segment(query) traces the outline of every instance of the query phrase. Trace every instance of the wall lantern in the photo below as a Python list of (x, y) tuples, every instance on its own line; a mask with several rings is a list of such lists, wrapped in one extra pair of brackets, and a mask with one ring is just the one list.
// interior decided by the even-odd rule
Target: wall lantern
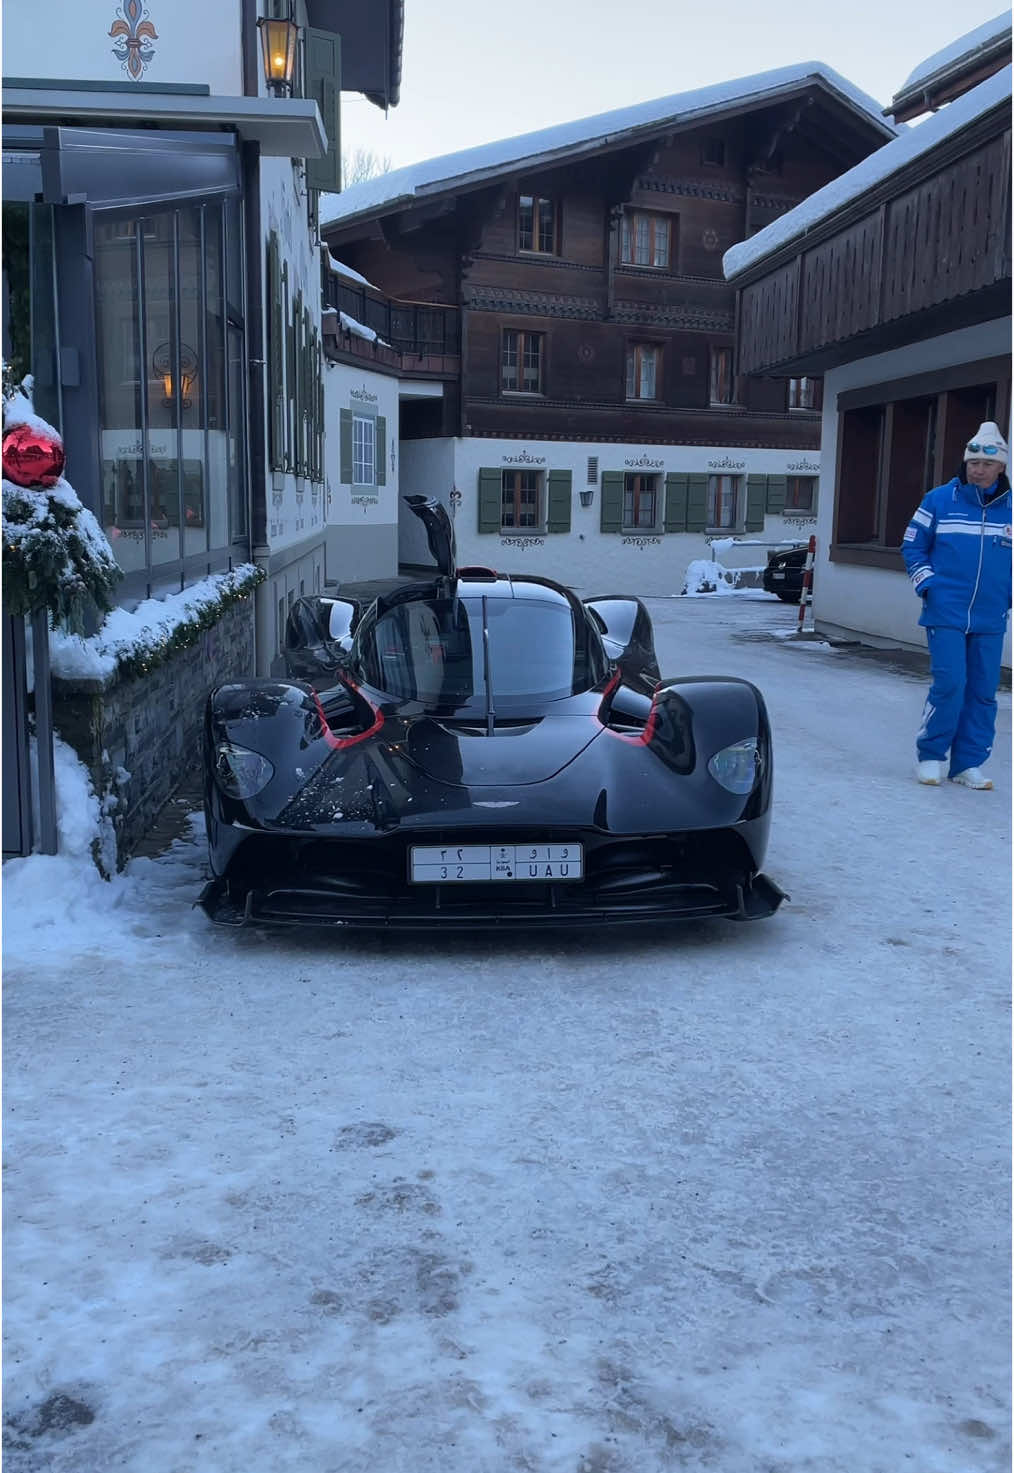
[[(162, 343), (153, 351), (152, 363), (155, 374), (162, 379), (164, 391), (163, 406), (172, 407), (176, 401), (176, 384), (174, 356), (170, 343)], [(197, 376), (198, 363), (195, 351), (185, 344), (181, 344), (179, 354), (180, 400), (182, 409), (192, 408), (191, 391)]]
[(299, 28), (290, 15), (284, 18), (261, 17), (256, 21), (260, 36), (265, 79), (273, 94), (277, 96), (289, 94), (292, 88)]
[(593, 501), (594, 493), (593, 489), (582, 489), (579, 494), (582, 507), (590, 507)]

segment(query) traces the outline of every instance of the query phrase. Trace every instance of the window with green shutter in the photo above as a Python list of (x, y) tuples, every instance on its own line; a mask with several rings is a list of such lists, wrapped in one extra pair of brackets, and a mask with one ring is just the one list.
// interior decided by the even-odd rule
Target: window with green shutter
[(288, 262), (282, 262), (282, 297), (284, 306), (285, 328), (285, 350), (284, 354), (285, 394), (284, 406), (285, 414), (285, 433), (284, 464), (285, 470), (291, 470), (293, 466), (294, 434), (295, 356), (295, 327), (293, 322), (289, 289), (289, 271)]
[(500, 468), (481, 468), (478, 473), (478, 533), (498, 533), (501, 528), (501, 499), (502, 477)]
[(304, 322), (302, 292), (297, 290), (294, 301), (292, 327), (291, 382), (290, 389), (293, 435), (290, 459), (291, 468), (298, 474), (302, 475), (305, 469), (304, 450), (304, 398), (305, 386), (304, 343)]
[(285, 356), (284, 306), (278, 233), (272, 230), (268, 242), (268, 350), (270, 429), (269, 460), (272, 470), (285, 469), (285, 392), (284, 388)]
[(351, 410), (341, 409), (339, 413), (340, 447), (340, 481), (344, 484), (351, 485), (353, 478), (353, 431), (352, 426), (353, 416)]
[(546, 528), (548, 533), (565, 533), (571, 530), (572, 473), (569, 469), (549, 470), (548, 477), (547, 515)]
[(705, 531), (708, 525), (708, 488), (709, 477), (702, 473), (692, 473), (688, 475), (687, 532), (698, 533)]
[(747, 478), (747, 488), (746, 511), (744, 526), (746, 532), (763, 531), (767, 496), (766, 477), (752, 476)]
[(665, 478), (664, 529), (666, 533), (680, 533), (687, 531), (687, 521), (689, 482), (689, 476), (685, 473), (668, 473)]
[[(766, 476), (766, 491), (765, 506), (767, 514), (778, 515), (783, 513), (786, 503), (788, 478), (784, 476)], [(748, 486), (750, 480), (755, 479), (751, 477), (748, 481)]]
[(317, 101), (328, 140), (327, 151), (323, 158), (306, 160), (307, 186), (318, 191), (337, 192), (341, 190), (340, 107), (341, 75), (341, 39), (337, 33), (307, 27), (305, 44), (305, 95)]
[(386, 486), (386, 418), (379, 415), (376, 420), (375, 440), (376, 448), (376, 486)]
[(600, 530), (604, 533), (618, 533), (622, 532), (624, 492), (624, 472), (603, 471), (600, 480)]
[(290, 299), (288, 262), (282, 262), (278, 233), (272, 230), (267, 242), (268, 333), (267, 352), (269, 387), (269, 461), (272, 470), (293, 472), (320, 482), (323, 478), (324, 392), (321, 339), (301, 290)]

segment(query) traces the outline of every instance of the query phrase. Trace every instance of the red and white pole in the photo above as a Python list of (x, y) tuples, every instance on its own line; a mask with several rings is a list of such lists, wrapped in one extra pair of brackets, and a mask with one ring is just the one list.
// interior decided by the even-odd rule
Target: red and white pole
[(812, 610), (813, 569), (816, 546), (816, 535), (810, 535), (807, 554), (804, 570), (798, 617), (797, 633), (804, 633), (804, 622), (807, 610)]

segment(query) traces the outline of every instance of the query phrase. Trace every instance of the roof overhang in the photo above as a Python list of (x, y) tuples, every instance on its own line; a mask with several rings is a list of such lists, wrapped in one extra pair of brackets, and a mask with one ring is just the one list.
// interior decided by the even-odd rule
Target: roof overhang
[(404, 18), (404, 0), (373, 0), (369, 6), (363, 6), (360, 0), (306, 0), (309, 25), (336, 33), (342, 38), (342, 86), (344, 90), (362, 92), (368, 100), (385, 111), (399, 103), (402, 69)]
[[(757, 249), (743, 265), (725, 266), (725, 279), (739, 290), (770, 275), (832, 236), (840, 235), (881, 206), (936, 173), (977, 146), (983, 139), (994, 136), (1010, 126), (1009, 81), (998, 99), (951, 132), (929, 141), (926, 149), (901, 159), (898, 165), (837, 200), (832, 197), (841, 189), (841, 179), (826, 187), (833, 199), (818, 215), (809, 216), (807, 199), (765, 229), (776, 233), (776, 241), (766, 250)], [(764, 240), (766, 230), (730, 249), (726, 257)], [(786, 234), (786, 226), (798, 219), (797, 227)], [(942, 112), (936, 116), (943, 121), (954, 115)], [(918, 128), (905, 135), (912, 139), (920, 132)], [(818, 191), (810, 200), (819, 200), (825, 191)], [(919, 128), (931, 126), (937, 119), (931, 119)], [(869, 159), (856, 169), (870, 165)]]
[(327, 135), (315, 100), (180, 93), (133, 92), (5, 86), (3, 90), (3, 111), (5, 123), (139, 127), (209, 131), (225, 130), (237, 132), (244, 140), (258, 143), (265, 157), (320, 158), (327, 152)]
[[(436, 175), (382, 200), (347, 210), (321, 223), (321, 230), (338, 233), (367, 219), (411, 209), (445, 197), (451, 197), (490, 185), (519, 172), (536, 173), (600, 154), (616, 152), (659, 137), (693, 131), (720, 117), (764, 112), (777, 104), (816, 95), (841, 107), (854, 121), (855, 127), (869, 134), (871, 146), (891, 141), (900, 131), (880, 117), (863, 111), (822, 74), (815, 71), (740, 97), (728, 98), (656, 118), (545, 146), (544, 134), (556, 132), (555, 128), (530, 135), (532, 146), (526, 153), (524, 146), (530, 139), (522, 134), (519, 150), (513, 157), (501, 157), (441, 178)], [(465, 153), (481, 155), (488, 146), (481, 145)], [(418, 166), (409, 166), (395, 173), (411, 174)], [(458, 162), (459, 155), (449, 155), (448, 162)], [(334, 199), (345, 200), (348, 192)]]
[(922, 76), (914, 83), (903, 86), (884, 110), (884, 115), (893, 117), (896, 122), (904, 122), (940, 107), (984, 80), (1011, 62), (1012, 33), (1009, 27), (985, 43)]

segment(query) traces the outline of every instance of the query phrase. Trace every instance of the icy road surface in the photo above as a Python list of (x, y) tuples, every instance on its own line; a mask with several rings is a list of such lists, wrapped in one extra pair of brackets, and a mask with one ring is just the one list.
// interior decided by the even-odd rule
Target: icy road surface
[(448, 940), (218, 933), (190, 905), (202, 882), (200, 832), (106, 886), (66, 861), (35, 858), (5, 866), (5, 1473), (663, 1473), (1009, 1473), (1009, 1260), (1010, 694), (1002, 694), (993, 793), (916, 786), (911, 773), (924, 681), (870, 660), (790, 638), (797, 611), (756, 594), (650, 601), (664, 672), (746, 675), (766, 692), (776, 740), (776, 812), (767, 869), (793, 896), (773, 919), (752, 925), (706, 922), (665, 933)]

